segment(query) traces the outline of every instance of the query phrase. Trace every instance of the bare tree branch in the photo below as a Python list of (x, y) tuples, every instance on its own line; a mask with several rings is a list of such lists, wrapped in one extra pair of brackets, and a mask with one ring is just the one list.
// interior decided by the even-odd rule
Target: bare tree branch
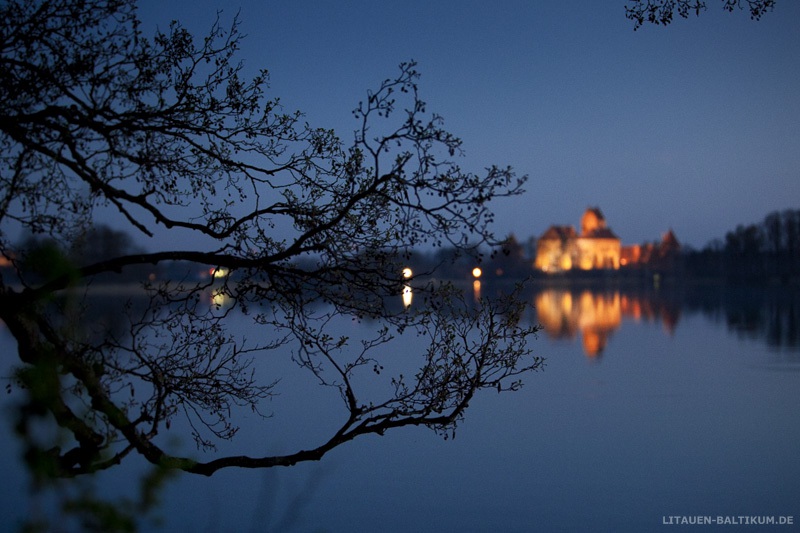
[[(513, 298), (472, 304), (446, 284), (415, 285), (421, 304), (400, 312), (387, 303), (406, 281), (401, 275), (403, 254), (424, 243), (467, 251), (495, 240), (490, 230), (492, 199), (521, 194), (525, 180), (507, 167), (489, 166), (483, 174), (464, 172), (456, 162), (462, 143), (420, 99), (416, 64), (405, 63), (354, 109), (357, 130), (349, 145), (328, 129), (312, 127), (270, 97), (266, 70), (247, 81), (234, 57), (240, 41), (237, 19), (227, 29), (218, 20), (204, 39), (196, 39), (177, 23), (149, 38), (142, 32), (133, 0), (8, 1), (0, 7), (0, 88), (5, 100), (0, 119), (0, 253), (13, 261), (13, 274), (0, 278), (0, 317), (18, 342), (19, 380), (28, 398), (17, 428), (29, 441), (29, 452), (53, 476), (71, 477), (110, 468), (135, 453), (158, 466), (206, 475), (231, 467), (269, 467), (319, 459), (332, 449), (359, 436), (406, 426), (425, 426), (451, 436), (469, 404), (481, 390), (514, 391), (523, 375), (543, 367), (526, 344), (536, 328), (521, 321), (522, 306)], [(233, 439), (238, 431), (237, 414), (244, 408), (268, 425), (265, 403), (279, 391), (281, 376), (259, 375), (256, 362), (267, 355), (294, 361), (317, 384), (337, 390), (342, 401), (339, 424), (325, 440), (286, 455), (208, 457), (219, 442)], [(203, 250), (182, 247), (149, 253), (118, 250), (106, 257), (70, 254), (58, 243), (74, 241), (91, 226), (100, 206), (111, 206), (140, 236), (152, 235), (159, 226), (180, 243), (187, 233), (203, 236), (210, 244)], [(215, 270), (216, 276), (204, 281), (188, 277), (142, 283), (143, 297), (118, 308), (116, 330), (98, 308), (96, 279), (115, 280), (140, 265), (165, 266), (175, 263)], [(408, 356), (416, 363), (410, 373), (382, 375), (389, 345), (406, 330), (426, 339), (428, 346)], [(197, 458), (169, 455), (163, 444), (177, 417), (183, 417), (199, 450)], [(31, 252), (9, 242), (12, 228), (54, 240), (48, 265), (33, 264)], [(341, 316), (375, 320), (376, 332), (370, 339), (350, 339), (334, 333)], [(30, 417), (45, 419), (61, 429), (68, 449), (34, 439)], [(249, 320), (254, 342), (229, 325), (236, 320)], [(226, 298), (226, 307), (208, 300)]]

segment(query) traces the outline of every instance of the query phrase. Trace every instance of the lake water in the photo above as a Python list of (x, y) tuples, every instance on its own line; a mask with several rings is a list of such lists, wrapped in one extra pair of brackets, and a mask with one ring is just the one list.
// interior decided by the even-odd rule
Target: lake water
[[(792, 531), (800, 525), (800, 297), (795, 291), (706, 288), (636, 291), (564, 287), (538, 290), (526, 295), (537, 308), (529, 317), (547, 327), (533, 343), (536, 354), (548, 358), (545, 371), (529, 375), (521, 392), (508, 394), (484, 393), (474, 400), (454, 440), (442, 440), (429, 430), (414, 428), (358, 439), (331, 452), (320, 462), (263, 471), (228, 471), (206, 479), (182, 474), (168, 485), (160, 513), (163, 531), (505, 531), (663, 531), (688, 529)], [(248, 450), (286, 450), (321, 437), (320, 425), (331, 424), (339, 398), (319, 388), (299, 389), (291, 377), (283, 383), (285, 393), (272, 404), (276, 418), (246, 426), (237, 444)], [(17, 448), (8, 423), (1, 466), (6, 476), (1, 510), (4, 522), (40, 510), (41, 502), (29, 499), (19, 488), (25, 477), (15, 456)], [(677, 525), (698, 518), (737, 520), (792, 517), (793, 526), (706, 525), (702, 527)], [(125, 487), (133, 464), (101, 478), (110, 487)], [(401, 357), (414, 351), (412, 339), (392, 356)], [(6, 335), (2, 345), (5, 360), (13, 347)]]

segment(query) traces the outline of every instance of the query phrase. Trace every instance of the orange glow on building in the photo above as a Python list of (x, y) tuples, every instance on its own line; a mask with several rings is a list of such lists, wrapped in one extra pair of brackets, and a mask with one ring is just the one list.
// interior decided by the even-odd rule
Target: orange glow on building
[(621, 268), (640, 268), (644, 266), (665, 270), (674, 267), (674, 260), (681, 246), (671, 229), (664, 234), (660, 243), (622, 246), (621, 241), (607, 225), (605, 218), (599, 208), (593, 207), (586, 210), (581, 220), (581, 231), (579, 235), (573, 226), (551, 226), (538, 240), (534, 268), (543, 272), (550, 273), (564, 272), (572, 270), (617, 270)]
[(656, 270), (670, 270), (674, 268), (674, 261), (681, 247), (676, 237), (671, 229), (662, 235), (661, 242), (623, 246), (621, 250), (621, 254), (620, 265), (630, 268), (640, 268), (646, 266)]
[(538, 239), (536, 256), (534, 267), (545, 272), (560, 272), (575, 269), (587, 270), (606, 269), (617, 270), (620, 266), (621, 240), (607, 227), (605, 219), (600, 208), (588, 208), (581, 219), (581, 232), (579, 236), (573, 226), (552, 226)]

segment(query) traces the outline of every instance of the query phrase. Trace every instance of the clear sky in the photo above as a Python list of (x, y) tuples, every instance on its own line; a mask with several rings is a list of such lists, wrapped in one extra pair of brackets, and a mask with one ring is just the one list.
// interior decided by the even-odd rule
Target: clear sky
[(624, 0), (506, 1), (432, 0), (307, 2), (295, 0), (142, 0), (140, 11), (146, 29), (177, 19), (198, 35), (209, 29), (219, 8), (227, 21), (239, 10), (246, 39), (240, 56), (248, 69), (267, 68), (271, 74), (271, 96), (279, 96), (287, 110), (302, 109), (313, 126), (333, 128), (348, 142), (356, 125), (350, 111), (381, 80), (393, 75), (399, 62), (415, 59), (421, 74), (421, 94), (430, 109), (442, 115), (449, 130), (463, 139), (466, 154), (461, 167), (476, 171), (492, 164), (509, 165), (530, 177), (525, 196), (496, 203), (496, 234), (513, 233), (522, 240), (542, 234), (550, 224), (578, 224), (586, 206), (599, 206), (623, 243), (653, 241), (671, 227), (681, 241), (698, 248), (741, 223), (759, 222), (771, 211), (800, 207), (800, 1), (782, 0), (760, 21), (750, 21), (748, 12), (725, 13), (719, 0), (708, 0), (708, 10), (702, 16), (676, 20), (668, 27), (645, 26), (636, 31), (624, 15)]

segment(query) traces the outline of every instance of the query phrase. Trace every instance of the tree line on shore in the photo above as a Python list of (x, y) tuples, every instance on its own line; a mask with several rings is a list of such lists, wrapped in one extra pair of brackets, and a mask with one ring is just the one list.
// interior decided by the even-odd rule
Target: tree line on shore
[(800, 210), (787, 209), (768, 214), (761, 222), (738, 226), (725, 234), (724, 239), (714, 239), (701, 250), (688, 250), (683, 253), (683, 266), (685, 275), (702, 278), (719, 278), (732, 282), (756, 283), (761, 282), (797, 282), (800, 278)]
[[(800, 281), (800, 209), (788, 209), (769, 213), (761, 222), (738, 225), (720, 238), (714, 239), (700, 250), (683, 246), (672, 260), (630, 268), (622, 268), (615, 274), (620, 277), (649, 279), (653, 274), (679, 279), (724, 281), (730, 283), (795, 283)], [(534, 241), (523, 246), (513, 235), (509, 236), (493, 249), (479, 256), (457, 256), (446, 249), (429, 254), (415, 254), (410, 262), (423, 271), (435, 270), (439, 276), (454, 279), (469, 279), (474, 266), (481, 268), (484, 279), (501, 278), (547, 277), (547, 274), (535, 271), (532, 265), (536, 253)]]
[[(769, 213), (761, 222), (738, 225), (720, 238), (714, 239), (701, 249), (683, 248), (674, 262), (653, 267), (619, 270), (618, 275), (624, 277), (647, 277), (656, 273), (677, 278), (716, 280), (734, 283), (797, 282), (800, 277), (800, 210), (788, 209)], [(405, 252), (404, 261), (416, 277), (434, 277), (453, 280), (470, 280), (476, 277), (472, 270), (480, 268), (480, 279), (488, 280), (497, 279), (514, 280), (547, 276), (534, 270), (535, 242), (521, 244), (512, 233), (492, 249), (469, 254), (447, 247), (428, 252), (413, 250)], [(61, 245), (53, 240), (26, 236), (18, 247), (31, 270), (45, 278), (62, 273), (72, 264), (85, 264), (122, 254), (142, 253), (141, 248), (124, 232), (100, 225), (86, 232), (80, 240), (68, 246)], [(176, 262), (155, 268), (140, 267), (128, 269), (122, 279), (136, 281), (147, 277), (163, 279), (209, 276), (214, 265), (201, 269)]]

